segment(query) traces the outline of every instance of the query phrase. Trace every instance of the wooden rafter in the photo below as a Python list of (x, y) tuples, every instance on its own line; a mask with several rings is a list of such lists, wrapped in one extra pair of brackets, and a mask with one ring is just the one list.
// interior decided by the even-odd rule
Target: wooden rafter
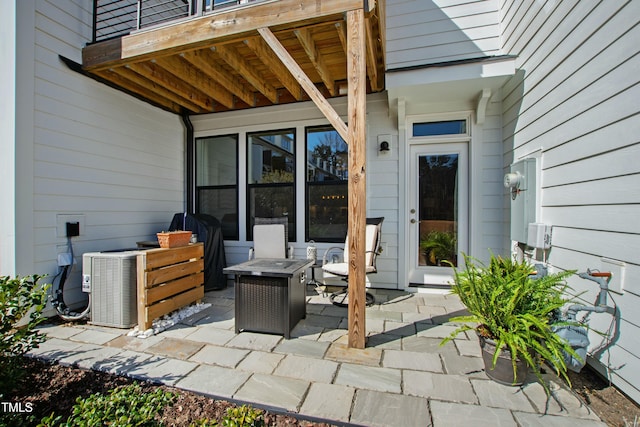
[(188, 81), (206, 95), (216, 100), (228, 108), (233, 108), (234, 102), (232, 93), (214, 80), (206, 78), (204, 74), (195, 69), (186, 61), (179, 56), (165, 57), (159, 58), (156, 62), (159, 66), (183, 81)]
[(346, 30), (346, 26), (344, 22), (339, 22), (334, 24), (337, 31), (343, 50), (346, 55), (347, 52), (347, 41)]
[(173, 77), (158, 65), (150, 62), (142, 62), (127, 65), (130, 69), (156, 83), (163, 86), (186, 100), (190, 101), (207, 111), (213, 111), (213, 103), (211, 99), (195, 89), (194, 87)]
[(367, 72), (372, 90), (376, 91), (380, 90), (378, 83), (379, 83), (378, 72), (378, 66), (376, 62), (376, 56), (375, 45), (373, 45), (373, 39), (370, 19), (368, 18), (365, 20), (366, 52)]
[[(149, 101), (169, 110), (177, 113), (180, 112), (180, 103), (175, 102), (170, 99), (164, 94), (158, 93), (157, 88), (149, 89), (148, 85), (155, 85), (155, 83), (147, 81), (144, 85), (138, 84), (128, 78), (110, 70), (104, 70), (97, 73), (99, 77), (116, 85), (132, 93), (142, 95)], [(135, 73), (123, 67), (122, 69), (135, 75)], [(143, 79), (140, 75), (139, 79)], [(197, 108), (195, 104), (193, 108)]]
[(220, 45), (212, 49), (231, 67), (237, 72), (251, 85), (273, 103), (277, 103), (277, 91), (273, 86), (266, 82), (266, 80), (241, 57), (233, 47), (226, 45)]
[(314, 66), (332, 97), (336, 95), (335, 79), (333, 79), (329, 71), (321, 54), (317, 48), (311, 33), (311, 30), (307, 29), (298, 29), (293, 32), (304, 49), (309, 59)]
[(142, 75), (127, 67), (119, 67), (111, 70), (107, 70), (100, 72), (103, 73), (110, 71), (124, 79), (145, 88), (145, 91), (140, 92), (147, 97), (151, 94), (156, 94), (193, 111), (197, 111), (201, 112), (205, 111), (203, 108), (187, 99), (184, 98), (169, 90), (161, 84), (158, 84)]
[(256, 37), (245, 40), (245, 44), (249, 47), (264, 64), (268, 66), (278, 79), (294, 98), (298, 101), (302, 99), (302, 89), (300, 85), (284, 64), (275, 57), (262, 38)]
[(209, 77), (217, 81), (249, 106), (255, 106), (255, 96), (241, 83), (217, 64), (217, 59), (211, 51), (212, 50), (206, 48), (201, 50), (182, 53), (183, 58), (193, 65)]

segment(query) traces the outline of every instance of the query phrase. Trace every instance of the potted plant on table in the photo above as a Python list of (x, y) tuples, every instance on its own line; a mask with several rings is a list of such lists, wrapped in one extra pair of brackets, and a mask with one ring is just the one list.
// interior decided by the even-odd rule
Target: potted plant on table
[(565, 352), (573, 356), (577, 356), (567, 341), (555, 334), (553, 328), (567, 323), (556, 321), (558, 310), (569, 301), (564, 294), (568, 287), (564, 279), (574, 272), (568, 271), (538, 277), (532, 276), (533, 267), (525, 262), (517, 262), (504, 258), (492, 256), (488, 266), (464, 255), (465, 267), (461, 270), (455, 269), (454, 282), (452, 292), (460, 297), (461, 302), (466, 306), (469, 314), (452, 318), (451, 322), (464, 322), (451, 335), (443, 340), (441, 345), (451, 340), (464, 331), (475, 330), (480, 340), (486, 373), (492, 379), (502, 384), (519, 385), (523, 383), (529, 370), (533, 371), (546, 390), (541, 374), (541, 364), (545, 362), (569, 383), (564, 356)]

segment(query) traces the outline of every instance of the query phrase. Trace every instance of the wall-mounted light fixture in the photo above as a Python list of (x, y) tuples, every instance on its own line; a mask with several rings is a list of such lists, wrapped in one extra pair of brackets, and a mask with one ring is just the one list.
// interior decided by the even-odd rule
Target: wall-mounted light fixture
[(384, 135), (379, 135), (377, 136), (377, 140), (378, 156), (386, 156), (390, 154), (391, 152), (391, 135), (386, 134)]

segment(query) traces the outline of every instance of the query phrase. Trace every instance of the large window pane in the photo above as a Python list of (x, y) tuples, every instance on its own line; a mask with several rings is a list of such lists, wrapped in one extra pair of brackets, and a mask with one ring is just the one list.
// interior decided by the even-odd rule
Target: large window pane
[(294, 185), (295, 169), (295, 130), (288, 130), (254, 133), (248, 134), (248, 165), (247, 169), (248, 181), (248, 194), (247, 231), (248, 240), (252, 240), (252, 232), (255, 217), (273, 218), (287, 216), (289, 223), (289, 237), (290, 241), (295, 241), (295, 189)]
[(238, 234), (237, 165), (238, 135), (225, 135), (196, 139), (196, 206), (197, 212), (212, 215), (222, 222), (223, 237), (228, 240), (238, 240)]
[(347, 230), (347, 218), (348, 200), (347, 193), (348, 149), (346, 144), (335, 130), (329, 126), (309, 128), (306, 131), (306, 138), (307, 160), (306, 164), (307, 194), (308, 208), (306, 218), (306, 239), (321, 242), (344, 242)]

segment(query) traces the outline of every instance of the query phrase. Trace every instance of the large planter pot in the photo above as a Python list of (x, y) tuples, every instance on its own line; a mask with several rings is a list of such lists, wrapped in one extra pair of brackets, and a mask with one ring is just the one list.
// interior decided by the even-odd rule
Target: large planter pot
[(528, 374), (528, 368), (527, 363), (519, 359), (516, 360), (516, 374), (514, 379), (514, 372), (512, 363), (511, 352), (507, 349), (502, 350), (498, 358), (495, 366), (493, 366), (493, 359), (496, 349), (496, 342), (490, 339), (479, 335), (486, 375), (491, 379), (501, 384), (508, 385), (518, 386), (523, 384)]

